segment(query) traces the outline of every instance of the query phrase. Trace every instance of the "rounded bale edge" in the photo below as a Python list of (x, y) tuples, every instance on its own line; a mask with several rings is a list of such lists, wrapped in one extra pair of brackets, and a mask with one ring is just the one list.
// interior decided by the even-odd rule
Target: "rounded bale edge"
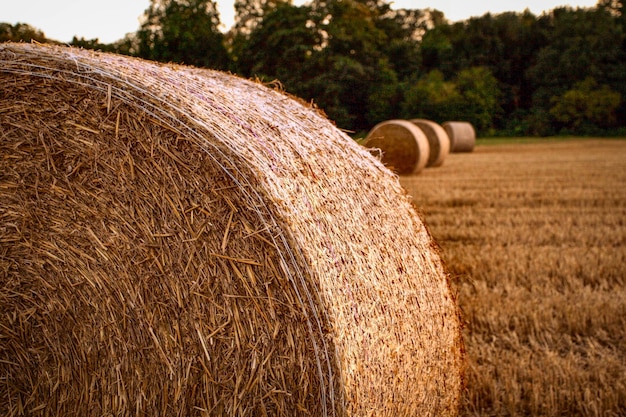
[(1, 140), (0, 242), (4, 242), (0, 280), (0, 326), (8, 332), (0, 340), (0, 350), (6, 353), (0, 371), (9, 382), (0, 396), (0, 414), (12, 415), (24, 406), (45, 415), (72, 414), (88, 416), (137, 413), (169, 415), (277, 415), (366, 416), (374, 410), (379, 416), (457, 415), (463, 380), (463, 347), (458, 309), (442, 262), (426, 229), (394, 175), (316, 111), (261, 85), (228, 74), (69, 48), (30, 44), (4, 44), (0, 46), (1, 122), (7, 129)]
[(450, 138), (451, 144), (451, 152), (455, 153), (462, 152), (473, 152), (476, 142), (476, 135), (474, 127), (471, 123), (464, 121), (447, 121), (442, 124), (442, 126)]
[(426, 166), (429, 160), (430, 150), (429, 142), (425, 134), (414, 124), (405, 120), (394, 119), (382, 122), (376, 125), (371, 129), (363, 143), (364, 147), (379, 149), (382, 153), (381, 160), (384, 165), (394, 172), (400, 175), (411, 175), (420, 173)]
[(448, 135), (441, 125), (433, 121), (424, 119), (412, 119), (410, 121), (418, 126), (424, 133), (429, 141), (430, 149), (430, 155), (426, 167), (438, 167), (443, 165), (445, 159), (450, 152), (450, 140)]

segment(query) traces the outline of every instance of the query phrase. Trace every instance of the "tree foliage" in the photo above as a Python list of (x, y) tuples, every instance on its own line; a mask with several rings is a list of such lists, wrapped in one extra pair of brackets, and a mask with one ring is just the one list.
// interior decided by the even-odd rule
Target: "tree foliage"
[[(111, 45), (102, 44), (97, 40), (73, 39), (72, 45), (139, 56), (154, 60), (230, 70), (246, 77), (279, 82), (290, 93), (315, 102), (342, 128), (356, 132), (364, 132), (385, 119), (425, 117), (438, 121), (461, 119), (471, 121), (481, 134), (547, 135), (566, 130), (572, 133), (612, 129), (617, 132), (626, 130), (626, 19), (623, 0), (599, 0), (596, 8), (559, 7), (538, 17), (529, 11), (485, 15), (454, 23), (448, 22), (443, 13), (434, 9), (393, 9), (389, 0), (313, 0), (302, 6), (294, 6), (291, 0), (235, 0), (235, 24), (227, 34), (221, 32), (215, 0), (151, 0), (139, 31)], [(47, 42), (43, 33), (27, 25), (0, 24), (0, 40)]]
[(237, 72), (248, 77), (257, 77), (267, 79), (279, 79), (283, 84), (292, 88), (297, 87), (298, 80), (304, 74), (315, 49), (322, 43), (321, 34), (309, 26), (310, 7), (305, 6), (297, 7), (287, 4), (281, 4), (267, 14), (264, 18), (245, 39), (240, 39), (236, 68)]
[(314, 57), (315, 67), (320, 70), (313, 74), (309, 84), (311, 88), (310, 94), (327, 113), (340, 125), (352, 130), (364, 130), (371, 124), (367, 119), (369, 103), (373, 85), (379, 85), (379, 81), (385, 70), (382, 66), (384, 61), (381, 47), (387, 40), (384, 32), (375, 26), (375, 21), (380, 15), (380, 10), (376, 7), (369, 7), (364, 1), (327, 1), (324, 11), (320, 15), (325, 19), (314, 23), (322, 31), (324, 39)]
[(234, 0), (235, 17), (234, 26), (231, 30), (237, 35), (249, 35), (258, 25), (264, 21), (264, 18), (278, 7), (285, 5), (291, 5), (291, 0)]
[(615, 82), (623, 83), (624, 78), (615, 79), (619, 72), (624, 67), (623, 54), (620, 49), (624, 35), (610, 14), (604, 9), (585, 10), (565, 8), (553, 9), (552, 13), (539, 19), (540, 24), (549, 42), (537, 52), (535, 64), (527, 70), (535, 92), (535, 105), (549, 106), (551, 97), (570, 89), (574, 84), (591, 76), (599, 82), (611, 84)]
[(580, 131), (586, 128), (603, 128), (612, 127), (616, 122), (616, 111), (621, 102), (621, 95), (617, 92), (613, 91), (608, 85), (599, 86), (594, 78), (589, 77), (584, 80), (575, 84), (573, 88), (558, 96), (554, 96), (551, 101), (553, 105), (550, 112), (553, 117), (566, 128), (570, 131)]
[(150, 7), (145, 12), (145, 20), (138, 33), (138, 55), (144, 58), (164, 62), (174, 62), (203, 67), (208, 67), (218, 69), (227, 69), (229, 65), (229, 58), (224, 42), (224, 36), (219, 30), (220, 21), (214, 0), (152, 0)]
[[(422, 54), (425, 67), (429, 69), (439, 69), (450, 79), (464, 69), (475, 67), (483, 67), (489, 70), (498, 81), (498, 87), (501, 91), (498, 105), (508, 114), (531, 106), (532, 95), (528, 80), (525, 74), (538, 50), (547, 42), (544, 36), (539, 30), (536, 17), (528, 11), (521, 13), (505, 13), (498, 15), (489, 14), (448, 25), (441, 25), (426, 33), (422, 43)], [(502, 123), (504, 113), (494, 114), (493, 122), (497, 125)]]
[(484, 67), (471, 67), (460, 71), (454, 79), (446, 80), (443, 73), (436, 69), (431, 71), (412, 85), (408, 87), (402, 111), (403, 118), (425, 118), (440, 122), (448, 120), (465, 120), (471, 122), (479, 132), (486, 132), (492, 127), (494, 117), (500, 113), (499, 102), (500, 91), (497, 85), (497, 81), (488, 68)]
[(435, 121), (442, 122), (446, 120), (455, 120), (460, 119), (460, 110), (462, 103), (462, 98), (457, 85), (450, 81), (445, 80), (443, 72), (435, 68), (417, 81), (406, 88), (405, 99), (402, 106), (402, 116), (407, 119), (416, 118), (420, 118), (431, 119)]
[(7, 23), (0, 23), (0, 42), (29, 42), (33, 40), (39, 42), (46, 42), (47, 40), (43, 32), (25, 23), (17, 23), (14, 25)]
[(461, 119), (471, 122), (479, 132), (486, 132), (493, 126), (493, 122), (496, 117), (500, 115), (501, 111), (499, 104), (500, 94), (500, 90), (498, 87), (498, 81), (487, 67), (470, 67), (459, 72), (456, 78), (456, 83), (462, 98), (462, 104)]

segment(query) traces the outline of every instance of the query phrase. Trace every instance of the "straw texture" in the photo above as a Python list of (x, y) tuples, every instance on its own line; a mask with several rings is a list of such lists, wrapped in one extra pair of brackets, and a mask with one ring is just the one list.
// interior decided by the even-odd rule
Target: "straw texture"
[(462, 121), (447, 121), (442, 124), (442, 126), (448, 135), (451, 143), (451, 152), (455, 153), (460, 152), (472, 152), (475, 146), (476, 140), (476, 135), (475, 130), (471, 123)]
[(456, 415), (463, 379), (463, 352), (458, 311), (436, 247), (394, 175), (316, 111), (274, 90), (227, 74), (74, 49), (30, 44), (1, 44), (0, 59), (0, 415), (59, 416), (265, 416), (371, 416)]
[(448, 155), (450, 151), (450, 140), (445, 130), (438, 124), (432, 121), (423, 119), (412, 119), (411, 122), (421, 129), (428, 139), (430, 152), (426, 167), (437, 167), (441, 166)]
[(363, 143), (364, 147), (379, 149), (382, 155), (381, 160), (385, 166), (400, 175), (408, 175), (417, 174), (425, 168), (428, 162), (430, 153), (429, 143), (427, 137), (417, 126), (410, 122), (403, 120), (388, 120), (378, 124), (371, 129)]

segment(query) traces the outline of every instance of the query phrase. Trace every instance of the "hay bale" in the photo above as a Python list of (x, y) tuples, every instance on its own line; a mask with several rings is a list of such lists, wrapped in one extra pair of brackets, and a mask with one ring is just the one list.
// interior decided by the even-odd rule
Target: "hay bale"
[(476, 133), (471, 123), (462, 121), (449, 121), (443, 123), (442, 126), (450, 138), (451, 146), (451, 152), (455, 153), (458, 152), (472, 152), (475, 146), (476, 140)]
[(421, 129), (427, 138), (430, 150), (429, 157), (426, 167), (438, 167), (442, 165), (450, 150), (450, 140), (445, 130), (438, 124), (432, 121), (423, 119), (412, 119), (411, 122)]
[(126, 57), (60, 47), (11, 43), (0, 45), (0, 353), (0, 415), (67, 416), (137, 415), (338, 416), (456, 415), (462, 386), (462, 345), (458, 312), (442, 263), (428, 233), (394, 175), (316, 111), (261, 85), (219, 72), (155, 64)]
[(400, 175), (407, 175), (416, 174), (420, 172), (425, 168), (428, 161), (430, 152), (428, 140), (423, 132), (413, 124), (404, 120), (389, 120), (378, 124), (371, 129), (363, 143), (363, 146), (380, 150), (382, 154), (381, 160), (385, 166)]

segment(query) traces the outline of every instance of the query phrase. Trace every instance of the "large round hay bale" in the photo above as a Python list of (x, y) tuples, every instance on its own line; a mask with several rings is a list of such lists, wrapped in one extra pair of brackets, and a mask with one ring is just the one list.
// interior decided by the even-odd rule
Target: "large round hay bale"
[(410, 121), (423, 131), (429, 143), (429, 156), (426, 167), (437, 167), (441, 166), (448, 155), (450, 151), (450, 140), (447, 133), (442, 127), (442, 126), (432, 121), (423, 119), (413, 119)]
[(423, 132), (412, 123), (404, 120), (389, 120), (378, 124), (371, 129), (363, 143), (364, 147), (379, 149), (381, 153), (381, 160), (385, 166), (400, 175), (407, 175), (416, 174), (420, 172), (425, 168), (428, 161), (430, 152), (428, 140)]
[(460, 399), (463, 357), (458, 312), (442, 263), (428, 233), (395, 176), (315, 110), (262, 85), (218, 72), (151, 63), (126, 57), (67, 48), (27, 44), (1, 44), (0, 57), (0, 415), (62, 416), (147, 415), (172, 416), (294, 416), (384, 416), (455, 415)]
[(442, 126), (448, 135), (451, 143), (451, 152), (455, 153), (458, 152), (472, 152), (475, 146), (476, 140), (476, 134), (474, 128), (471, 123), (463, 121), (447, 121), (442, 124)]

